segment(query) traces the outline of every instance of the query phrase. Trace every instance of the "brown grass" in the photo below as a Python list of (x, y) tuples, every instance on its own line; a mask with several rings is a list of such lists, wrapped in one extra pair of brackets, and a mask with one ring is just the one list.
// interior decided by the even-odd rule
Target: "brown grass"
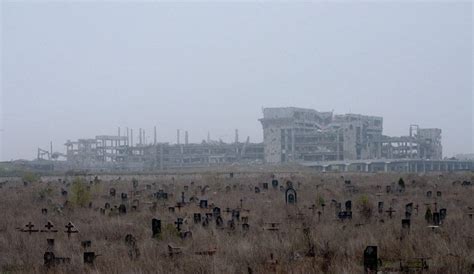
[[(464, 187), (453, 182), (474, 179), (473, 173), (432, 174), (425, 175), (405, 174), (323, 174), (301, 171), (296, 173), (275, 174), (281, 185), (290, 179), (298, 193), (298, 205), (285, 205), (284, 193), (271, 187), (270, 173), (237, 173), (232, 179), (225, 175), (210, 172), (191, 174), (132, 176), (102, 176), (100, 184), (91, 185), (92, 207), (79, 207), (71, 204), (58, 211), (67, 199), (61, 195), (61, 188), (70, 190), (71, 185), (59, 183), (56, 177), (43, 177), (42, 181), (23, 186), (22, 182), (11, 179), (0, 190), (0, 271), (7, 273), (41, 272), (94, 273), (248, 273), (249, 269), (256, 273), (363, 273), (363, 251), (367, 245), (379, 246), (379, 257), (385, 262), (421, 257), (428, 257), (429, 273), (472, 273), (474, 261), (474, 221), (465, 214), (468, 207), (474, 207), (474, 187)], [(217, 228), (212, 221), (207, 229), (193, 223), (193, 213), (211, 211), (199, 208), (198, 203), (192, 203), (174, 213), (168, 212), (168, 206), (174, 205), (179, 199), (185, 185), (189, 185), (185, 200), (193, 195), (208, 200), (221, 208), (225, 226), (231, 217), (223, 210), (238, 208), (243, 198), (243, 208), (251, 210), (240, 215), (249, 217), (250, 230), (246, 233), (241, 229), (241, 223), (237, 223), (235, 231)], [(435, 200), (440, 208), (447, 208), (448, 216), (439, 230), (431, 231), (424, 219), (425, 203), (430, 203), (433, 210)], [(71, 257), (71, 263), (48, 269), (42, 265), (47, 238), (56, 238), (55, 256)], [(128, 192), (127, 215), (120, 216), (101, 215), (99, 210), (108, 201), (112, 206), (121, 204), (120, 192)], [(353, 220), (343, 222), (336, 219), (335, 208), (331, 203), (332, 198), (343, 203), (351, 198), (353, 205)], [(404, 216), (404, 205), (410, 202), (419, 205), (419, 212), (413, 216), (410, 233), (402, 238), (401, 221)], [(49, 219), (61, 231), (57, 233), (26, 233), (16, 230), (31, 221), (41, 230)], [(82, 260), (83, 249), (80, 244), (84, 239), (93, 241), (90, 250), (100, 255), (93, 266), (84, 265)], [(193, 231), (192, 239), (180, 239), (168, 224), (174, 224), (178, 216), (186, 219), (183, 229)], [(127, 234), (134, 234), (140, 253), (139, 260), (130, 260), (124, 239)], [(406, 181), (406, 192), (401, 194), (385, 193), (385, 186), (397, 181), (401, 176)], [(158, 201), (150, 195), (162, 188), (173, 195), (167, 202), (159, 201), (155, 212), (150, 209), (152, 201)], [(162, 219), (162, 239), (151, 239), (151, 218)], [(396, 211), (392, 219), (377, 213), (377, 201), (385, 201), (385, 211), (391, 204)], [(360, 200), (368, 199), (368, 206), (373, 209), (371, 218), (366, 218), (360, 211)], [(72, 221), (81, 232), (68, 238), (63, 226)], [(269, 222), (280, 222), (280, 231), (273, 232), (262, 229)], [(168, 244), (182, 248), (182, 254), (168, 257)], [(132, 177), (138, 178), (140, 194), (132, 197)], [(317, 205), (321, 196), (327, 203), (319, 221), (317, 212), (323, 209)], [(131, 212), (131, 201), (136, 198), (140, 200), (139, 212)], [(343, 183), (348, 178), (355, 187), (356, 193), (349, 192)], [(198, 255), (194, 253), (214, 249), (218, 251), (212, 256)], [(314, 245), (315, 257), (305, 257), (310, 245)], [(116, 198), (108, 196), (111, 186), (117, 189)], [(198, 187), (210, 185), (203, 196)], [(309, 237), (304, 236), (303, 229), (306, 225), (310, 229)], [(263, 190), (262, 182), (269, 182), (269, 190)], [(425, 194), (429, 190), (433, 190), (433, 198), (427, 198)], [(254, 186), (259, 186), (262, 192), (258, 194), (254, 193)], [(41, 214), (42, 207), (49, 209), (46, 216)], [(442, 191), (442, 198), (435, 198), (437, 190)], [(314, 211), (308, 208), (314, 203), (317, 207)], [(146, 190), (146, 185), (153, 185), (151, 190)], [(230, 186), (232, 191), (226, 192), (226, 186)], [(70, 183), (75, 179), (70, 177), (66, 179)], [(298, 211), (304, 217), (298, 218)]]

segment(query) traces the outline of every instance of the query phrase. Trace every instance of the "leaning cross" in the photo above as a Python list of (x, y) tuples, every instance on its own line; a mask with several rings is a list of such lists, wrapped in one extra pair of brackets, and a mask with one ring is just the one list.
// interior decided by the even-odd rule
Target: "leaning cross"
[(68, 234), (68, 238), (70, 238), (70, 234), (74, 233), (78, 233), (80, 231), (76, 230), (71, 230), (76, 227), (70, 222), (65, 226), (67, 229), (68, 230), (64, 232)]

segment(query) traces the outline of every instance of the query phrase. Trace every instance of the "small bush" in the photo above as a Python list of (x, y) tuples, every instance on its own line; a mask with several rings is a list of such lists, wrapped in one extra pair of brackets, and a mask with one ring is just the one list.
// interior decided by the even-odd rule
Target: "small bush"
[(84, 180), (80, 178), (76, 178), (73, 182), (71, 188), (70, 193), (71, 191), (71, 202), (75, 205), (83, 207), (87, 206), (91, 200), (91, 193), (89, 189), (88, 191), (87, 185)]

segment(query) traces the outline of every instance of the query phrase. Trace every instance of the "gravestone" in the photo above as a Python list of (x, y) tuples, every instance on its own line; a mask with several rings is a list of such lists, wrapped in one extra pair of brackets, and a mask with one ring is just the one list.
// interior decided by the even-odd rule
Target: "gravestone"
[(208, 206), (208, 201), (206, 200), (200, 200), (200, 208), (207, 208)]
[(79, 232), (72, 223), (73, 222), (69, 222), (65, 227), (67, 230), (64, 232), (68, 234), (68, 237), (69, 239), (71, 234), (79, 233)]
[(195, 225), (196, 224), (201, 222), (201, 213), (194, 213), (193, 217)]
[(217, 216), (216, 221), (216, 226), (218, 227), (222, 227), (223, 225), (223, 220), (221, 216)]
[(121, 193), (121, 198), (123, 202), (127, 201), (128, 197), (127, 193)]
[(433, 225), (438, 226), (440, 225), (440, 213), (438, 212), (434, 212), (433, 215)]
[(94, 252), (84, 252), (83, 256), (83, 260), (85, 264), (92, 265), (93, 265), (95, 260), (96, 256)]
[(263, 183), (263, 189), (268, 190), (268, 183)]
[(293, 188), (293, 183), (291, 181), (287, 181), (286, 184), (287, 188)]
[(447, 210), (446, 208), (442, 208), (442, 210), (441, 208), (439, 212), (440, 216), (440, 220), (442, 223), (445, 219), (447, 214)]
[(427, 208), (427, 209), (425, 213), (425, 219), (427, 223), (431, 223), (433, 220), (433, 216), (430, 208)]
[(243, 223), (242, 226), (242, 230), (244, 231), (248, 231), (250, 227), (248, 223)]
[(296, 204), (297, 202), (297, 194), (295, 190), (291, 187), (288, 187), (286, 191), (285, 192), (285, 198), (286, 204)]
[(379, 202), (378, 203), (378, 213), (381, 214), (383, 213), (384, 203), (383, 201)]
[(43, 215), (47, 215), (48, 211), (47, 208), (42, 208), (42, 213)]
[(213, 210), (213, 217), (215, 218), (221, 215), (221, 209), (218, 207), (214, 207)]
[(427, 191), (426, 196), (427, 198), (431, 198), (432, 196), (432, 191)]
[(376, 273), (378, 269), (378, 263), (377, 246), (367, 246), (364, 252), (364, 272), (366, 273), (371, 272)]
[(442, 192), (441, 191), (437, 191), (437, 197), (441, 198), (440, 197), (442, 196)]
[(272, 181), (272, 186), (273, 188), (277, 188), (279, 183), (278, 180), (274, 179)]
[(105, 203), (104, 208), (106, 209), (110, 209), (110, 204), (109, 203)]
[(346, 211), (352, 211), (352, 202), (353, 201), (349, 200), (345, 202), (345, 207)]
[(410, 228), (411, 223), (410, 219), (402, 219), (402, 229), (407, 230), (411, 229)]
[(386, 187), (386, 193), (391, 193), (391, 186), (389, 185), (387, 186)]
[(154, 218), (152, 220), (152, 238), (159, 237), (161, 233), (161, 220)]
[(115, 197), (116, 193), (116, 189), (114, 188), (110, 188), (109, 193), (109, 194), (111, 197)]
[(232, 217), (232, 219), (238, 221), (240, 220), (240, 211), (238, 210), (233, 210), (231, 211)]
[(90, 248), (91, 246), (91, 241), (89, 240), (84, 240), (86, 241), (81, 241), (81, 246), (85, 249)]
[(48, 239), (47, 240), (47, 251), (51, 251), (50, 252), (54, 251), (55, 239), (50, 238)]
[(127, 210), (125, 204), (120, 204), (119, 208), (118, 208), (120, 216), (121, 215), (123, 215), (127, 213)]
[(260, 193), (260, 188), (259, 187), (255, 187), (255, 191), (254, 189), (255, 193)]

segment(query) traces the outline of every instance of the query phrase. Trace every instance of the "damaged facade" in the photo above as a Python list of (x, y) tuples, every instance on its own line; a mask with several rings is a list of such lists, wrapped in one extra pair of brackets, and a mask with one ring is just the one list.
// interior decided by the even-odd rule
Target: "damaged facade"
[[(178, 129), (176, 143), (172, 144), (157, 141), (155, 128), (153, 142), (147, 142), (145, 130), (139, 129), (138, 140), (134, 142), (133, 130), (127, 130), (121, 136), (119, 128), (117, 135), (100, 135), (90, 139), (80, 139), (76, 141), (66, 141), (66, 154), (48, 152), (44, 150), (38, 149), (38, 158), (54, 159), (59, 167), (70, 169), (107, 170), (159, 170), (188, 167), (205, 167), (217, 165), (244, 164), (274, 164), (299, 163), (308, 166), (320, 167), (322, 171), (330, 164), (343, 166), (345, 170), (352, 170), (346, 165), (359, 164), (358, 170), (395, 170), (399, 167), (391, 167), (384, 165), (390, 161), (395, 163), (420, 160), (427, 161), (442, 161), (441, 129), (421, 128), (416, 125), (410, 125), (408, 136), (392, 137), (383, 135), (383, 117), (354, 114), (337, 114), (301, 108), (286, 107), (284, 108), (263, 108), (263, 118), (259, 119), (263, 129), (263, 143), (250, 143), (249, 138), (244, 142), (239, 142), (237, 129), (234, 142), (213, 141), (208, 138), (200, 143), (189, 143), (187, 130), (184, 135), (184, 143), (180, 142), (181, 133)], [(381, 161), (381, 168), (370, 167), (369, 161)], [(66, 159), (58, 162), (58, 155)]]
[(310, 109), (289, 107), (287, 108), (264, 108), (263, 113), (264, 118), (260, 119), (263, 129), (265, 161), (269, 163), (301, 162), (312, 161), (317, 162), (374, 159), (442, 159), (441, 129), (424, 129), (412, 124), (408, 136), (392, 137), (383, 135), (383, 117), (352, 114), (335, 115), (331, 112), (320, 112)]

